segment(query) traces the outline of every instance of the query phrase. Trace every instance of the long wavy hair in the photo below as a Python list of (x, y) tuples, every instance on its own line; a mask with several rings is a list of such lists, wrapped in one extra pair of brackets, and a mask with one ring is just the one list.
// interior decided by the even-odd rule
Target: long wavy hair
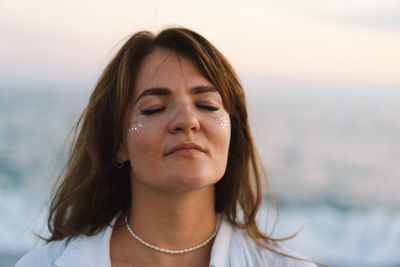
[(257, 224), (256, 215), (264, 199), (263, 195), (265, 186), (269, 200), (277, 211), (277, 205), (267, 178), (258, 157), (249, 126), (245, 95), (237, 75), (226, 58), (204, 37), (186, 28), (175, 27), (163, 30), (157, 35), (147, 31), (141, 31), (131, 36), (123, 45), (105, 69), (95, 87), (88, 104), (75, 126), (75, 138), (70, 150), (69, 158), (54, 189), (48, 219), (48, 226), (51, 236), (45, 240), (49, 242), (66, 238), (70, 239), (81, 234), (94, 235), (104, 228), (118, 214), (125, 214), (129, 211), (131, 198), (130, 185), (130, 164), (125, 164), (123, 168), (115, 168), (115, 162), (122, 136), (123, 124), (134, 88), (134, 84), (143, 58), (157, 48), (165, 48), (189, 59), (195, 64), (203, 76), (209, 80), (218, 90), (222, 98), (224, 106), (230, 115), (231, 127), (231, 138), (226, 173), (215, 185), (215, 211), (221, 214), (233, 225), (245, 230), (253, 240), (271, 250), (275, 251), (277, 241), (281, 241), (289, 238), (277, 239), (262, 232)]

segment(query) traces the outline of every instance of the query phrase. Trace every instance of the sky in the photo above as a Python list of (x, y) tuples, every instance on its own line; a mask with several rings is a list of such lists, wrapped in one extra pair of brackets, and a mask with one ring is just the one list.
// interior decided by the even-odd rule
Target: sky
[(400, 91), (400, 0), (285, 0), (213, 1), (209, 0), (197, 1), (147, 1), (125, 0), (107, 1), (103, 0), (69, 1), (41, 0), (36, 1), (20, 0), (0, 0), (0, 88), (19, 87), (34, 89), (50, 86), (54, 88), (71, 90), (79, 88), (92, 87), (101, 72), (120, 46), (123, 39), (139, 30), (159, 31), (168, 26), (178, 25), (190, 28), (205, 36), (230, 60), (243, 82), (255, 87), (265, 84), (277, 87), (299, 89), (303, 88), (371, 90), (391, 90)]

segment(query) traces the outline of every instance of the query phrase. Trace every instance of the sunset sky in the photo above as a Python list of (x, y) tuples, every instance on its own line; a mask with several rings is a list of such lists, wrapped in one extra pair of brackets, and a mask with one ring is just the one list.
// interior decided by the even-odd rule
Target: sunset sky
[(231, 62), (244, 82), (253, 85), (265, 83), (279, 87), (333, 89), (342, 88), (360, 90), (368, 89), (379, 90), (400, 90), (400, 0), (299, 0), (201, 1), (110, 1), (100, 0), (80, 1), (76, 0), (66, 1), (40, 0), (42, 1), (1, 0), (0, 5), (0, 87), (20, 86), (27, 88), (53, 87), (71, 89), (91, 86), (119, 46), (119, 42), (128, 35), (139, 30), (158, 31), (170, 25), (181, 25), (197, 31), (214, 43)]

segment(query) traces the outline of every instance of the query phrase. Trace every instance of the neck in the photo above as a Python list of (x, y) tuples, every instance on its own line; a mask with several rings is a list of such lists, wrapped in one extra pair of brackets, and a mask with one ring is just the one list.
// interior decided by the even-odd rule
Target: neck
[[(154, 188), (149, 188), (140, 184), (132, 184), (132, 194), (131, 207), (128, 220), (133, 231), (141, 238), (147, 242), (158, 247), (173, 250), (178, 250), (190, 248), (203, 242), (214, 232), (216, 225), (216, 216), (214, 206), (214, 187), (210, 186), (190, 191), (182, 192), (155, 191)], [(210, 241), (207, 245), (188, 253), (180, 254), (168, 254), (156, 251), (142, 244), (131, 236), (127, 229), (124, 220), (119, 225), (124, 226), (115, 228), (110, 243), (110, 255), (112, 263), (131, 263), (135, 266), (208, 266), (214, 239)]]
[(134, 185), (132, 192), (132, 200), (129, 221), (133, 231), (143, 239), (148, 242), (159, 247), (175, 250), (189, 248), (202, 242), (208, 238), (215, 229), (216, 221), (216, 215), (214, 209), (214, 187), (210, 186), (188, 192), (172, 193), (156, 191)]

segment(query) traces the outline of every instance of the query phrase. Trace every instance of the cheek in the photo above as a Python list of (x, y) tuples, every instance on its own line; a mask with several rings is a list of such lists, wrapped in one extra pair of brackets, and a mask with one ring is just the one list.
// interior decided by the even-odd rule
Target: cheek
[(231, 127), (229, 117), (228, 115), (218, 115), (212, 118), (211, 125), (213, 133), (214, 138), (213, 139), (215, 150), (215, 155), (213, 159), (214, 170), (218, 178), (222, 177), (226, 170), (228, 160), (229, 148), (231, 136)]
[(128, 131), (128, 135), (131, 134), (135, 135), (142, 134), (143, 129), (145, 126), (147, 122), (148, 121), (142, 120), (144, 121), (136, 121), (132, 124), (129, 127)]
[(127, 136), (127, 142), (129, 158), (132, 161), (138, 160), (142, 157), (146, 157), (146, 155), (151, 154), (152, 150), (152, 145), (157, 137), (155, 134), (156, 132), (154, 123), (144, 120), (135, 121), (129, 125)]
[(219, 114), (217, 115), (212, 117), (209, 122), (210, 131), (212, 132), (214, 145), (218, 150), (220, 154), (221, 152), (220, 156), (225, 157), (228, 153), (231, 134), (230, 133), (230, 123), (229, 116), (226, 114)]
[(217, 116), (214, 116), (213, 119), (217, 125), (218, 126), (222, 129), (225, 130), (230, 127), (229, 126), (230, 124), (228, 119), (226, 115), (221, 115)]

